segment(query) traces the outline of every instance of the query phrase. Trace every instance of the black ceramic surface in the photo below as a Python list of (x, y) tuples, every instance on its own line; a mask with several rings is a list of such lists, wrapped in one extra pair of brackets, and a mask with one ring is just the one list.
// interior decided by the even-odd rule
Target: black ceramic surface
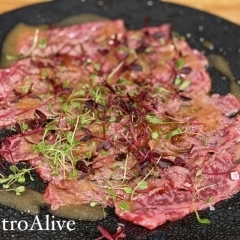
[[(31, 24), (54, 23), (66, 17), (83, 13), (93, 13), (114, 19), (119, 18), (124, 19), (128, 28), (135, 29), (143, 27), (147, 22), (151, 25), (158, 25), (162, 23), (168, 22), (172, 24), (174, 29), (182, 35), (186, 37), (191, 46), (200, 50), (204, 50), (206, 54), (214, 53), (222, 55), (229, 63), (236, 79), (240, 79), (240, 27), (217, 17), (192, 9), (172, 4), (163, 3), (159, 1), (135, 0), (105, 0), (101, 1), (91, 0), (59, 0), (55, 1), (31, 6), (7, 13), (0, 16), (0, 49), (6, 35), (13, 26), (19, 22), (23, 22)], [(113, 210), (109, 208), (109, 215), (105, 220), (93, 222), (76, 221), (76, 228), (74, 231), (58, 230), (54, 231), (48, 230), (42, 231), (38, 230), (32, 231), (27, 230), (3, 231), (2, 220), (24, 220), (30, 224), (33, 222), (34, 217), (30, 215), (21, 213), (5, 206), (0, 206), (0, 240), (15, 239), (71, 239), (92, 240), (100, 236), (97, 226), (100, 225), (112, 232), (116, 229), (118, 223), (124, 223), (126, 227), (127, 239), (130, 240), (146, 239), (153, 240), (163, 240), (168, 239), (177, 240), (198, 239), (221, 240), (240, 239), (240, 192), (230, 199), (216, 204), (215, 211), (206, 210), (200, 212), (201, 216), (207, 218), (211, 221), (211, 225), (203, 225), (197, 222), (195, 215), (191, 214), (178, 221), (171, 223), (167, 223), (152, 231), (143, 228), (126, 222), (115, 216)], [(228, 81), (216, 71), (209, 69), (213, 82), (212, 91), (224, 94), (228, 93)], [(204, 49), (201, 42), (202, 38), (214, 43), (214, 50), (209, 50)], [(46, 214), (51, 216), (47, 209), (42, 209), (39, 219), (44, 227)], [(55, 217), (55, 220), (64, 220), (59, 218)]]

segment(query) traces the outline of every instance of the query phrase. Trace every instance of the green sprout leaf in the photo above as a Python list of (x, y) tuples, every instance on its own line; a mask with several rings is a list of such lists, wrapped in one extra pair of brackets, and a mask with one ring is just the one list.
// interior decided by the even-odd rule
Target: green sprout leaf
[(176, 63), (176, 67), (179, 69), (183, 68), (185, 64), (185, 63), (184, 59), (180, 59), (182, 58), (178, 59), (178, 61)]
[(27, 125), (29, 124), (24, 123), (21, 125), (21, 129), (24, 131), (27, 130), (29, 126)]
[(121, 202), (120, 200), (119, 207), (120, 209), (124, 211), (129, 211), (130, 210), (130, 206), (129, 205), (126, 201), (122, 200)]
[(148, 182), (147, 181), (143, 181), (138, 185), (138, 189), (143, 190), (147, 189), (148, 187)]
[(92, 156), (92, 151), (87, 151), (85, 154), (85, 155), (89, 160)]
[(112, 197), (113, 201), (116, 201), (116, 196), (117, 198), (116, 192), (112, 189), (108, 187), (107, 190), (107, 191)]
[(47, 42), (46, 38), (41, 38), (39, 43), (38, 47), (42, 49), (46, 48), (47, 44)]
[[(10, 170), (15, 173), (19, 171), (19, 168), (17, 166), (13, 165), (9, 167)], [(10, 176), (10, 175), (9, 174), (9, 176)]]
[(155, 88), (157, 91), (157, 93), (161, 93), (166, 92), (166, 93), (170, 91), (165, 88), (161, 87), (157, 87)]
[(211, 223), (209, 219), (201, 218), (196, 210), (195, 211), (196, 217), (199, 223), (204, 224), (210, 224)]
[(98, 205), (98, 202), (94, 202), (94, 201), (89, 204), (91, 205), (89, 206), (94, 207)]
[(26, 180), (24, 176), (25, 175), (23, 175), (19, 177), (17, 181), (20, 183), (24, 183)]
[(1, 175), (0, 182), (1, 185), (2, 183), (2, 191), (15, 191), (16, 193), (16, 195), (21, 195), (21, 193), (25, 191), (25, 187), (24, 186), (20, 186), (16, 187), (15, 184), (18, 183), (25, 183), (26, 179), (24, 174), (28, 174), (29, 175), (31, 180), (33, 180), (33, 179), (30, 174), (30, 170), (31, 172), (32, 168), (23, 168), (19, 169), (17, 166), (13, 165), (9, 167), (10, 171), (14, 173), (7, 176)]
[(195, 176), (197, 177), (201, 175), (202, 173), (202, 169), (200, 169), (196, 172)]
[(152, 140), (153, 139), (157, 139), (159, 135), (157, 132), (152, 132), (151, 135)]
[(70, 112), (69, 105), (65, 102), (64, 104), (63, 102), (62, 109), (63, 111), (67, 113), (68, 112)]
[(21, 195), (21, 192), (22, 194), (25, 190), (25, 186), (20, 186), (16, 188), (15, 189), (16, 195)]
[(178, 127), (178, 128), (167, 134), (166, 139), (169, 140), (173, 137), (177, 135), (183, 134), (184, 133), (180, 127)]
[(6, 59), (10, 61), (18, 60), (20, 58), (18, 56), (8, 55), (6, 55)]
[(174, 85), (179, 85), (182, 81), (178, 76), (174, 81)]
[(155, 50), (151, 47), (148, 47), (145, 49), (145, 53), (151, 53)]
[(108, 121), (111, 122), (116, 122), (117, 118), (115, 116), (111, 116)]
[(0, 184), (7, 183), (5, 182), (9, 181), (9, 178), (1, 178), (0, 180)]
[(100, 69), (100, 64), (99, 63), (95, 63), (94, 65), (94, 69), (95, 71), (99, 71)]
[(162, 124), (163, 121), (161, 121), (163, 120), (156, 116), (147, 115), (146, 117), (148, 122), (154, 124)]
[(182, 91), (186, 89), (190, 84), (191, 83), (190, 80), (186, 80), (182, 82), (179, 87), (179, 91)]
[(127, 194), (131, 194), (133, 191), (133, 190), (129, 185), (128, 187), (124, 187), (123, 189)]

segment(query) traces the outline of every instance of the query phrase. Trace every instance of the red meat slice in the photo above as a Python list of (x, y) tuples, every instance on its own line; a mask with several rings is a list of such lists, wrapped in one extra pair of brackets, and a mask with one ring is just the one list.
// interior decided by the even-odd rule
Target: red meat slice
[[(45, 57), (52, 56), (57, 54), (62, 55), (66, 54), (72, 56), (80, 56), (84, 54), (91, 56), (98, 53), (99, 48), (97, 44), (102, 41), (109, 38), (114, 35), (117, 35), (120, 39), (125, 33), (125, 29), (123, 20), (117, 20), (113, 21), (103, 21), (83, 24), (81, 25), (75, 25), (68, 27), (62, 27), (54, 28), (45, 32), (41, 34), (41, 38), (46, 38), (46, 48), (42, 49), (41, 48), (37, 48), (33, 50), (32, 54), (36, 56), (41, 56)], [(29, 37), (31, 38), (20, 40), (19, 42), (18, 53), (24, 55), (29, 52), (32, 46), (33, 42), (34, 36)]]
[(104, 206), (108, 206), (108, 202), (106, 199), (106, 192), (101, 188), (92, 182), (83, 179), (78, 181), (74, 180), (68, 181), (54, 181), (50, 183), (49, 184), (45, 192), (45, 199), (48, 204), (50, 204), (52, 209), (55, 210), (59, 208), (61, 206), (72, 204), (81, 204), (95, 202), (100, 203)]
[[(42, 153), (35, 153), (31, 143), (37, 144), (42, 140), (37, 131), (44, 131), (44, 125), (37, 129), (31, 129), (2, 141), (1, 156), (12, 162), (27, 160), (36, 170), (44, 181), (49, 181), (45, 194), (46, 201), (54, 210), (63, 205), (97, 202), (105, 205), (115, 206), (117, 216), (150, 229), (169, 221), (174, 221), (196, 210), (203, 209), (240, 191), (240, 183), (238, 179), (240, 167), (234, 163), (240, 156), (240, 119), (238, 115), (240, 108), (240, 102), (230, 94), (223, 97), (218, 95), (208, 96), (211, 85), (209, 76), (205, 69), (207, 62), (206, 58), (196, 50), (192, 49), (185, 41), (172, 37), (170, 25), (150, 27), (135, 31), (126, 31), (121, 20), (85, 24), (63, 28), (52, 29), (42, 33), (48, 43), (45, 48), (36, 47), (32, 53), (33, 57), (21, 60), (8, 69), (0, 70), (0, 97), (1, 101), (0, 118), (0, 127), (13, 126), (17, 123), (28, 123), (36, 117), (36, 109), (48, 118), (57, 120), (58, 131), (66, 133), (71, 129), (67, 118), (73, 114), (78, 116), (84, 113), (70, 97), (73, 92), (85, 89), (87, 84), (90, 90), (97, 86), (107, 87), (109, 93), (104, 104), (114, 105), (110, 116), (101, 116), (105, 108), (89, 97), (93, 92), (89, 91), (75, 98), (88, 110), (96, 113), (101, 123), (92, 122), (76, 129), (75, 137), (81, 143), (71, 151), (71, 155), (75, 161), (79, 159), (93, 168), (89, 175), (78, 169), (76, 179), (70, 178), (64, 171), (76, 170), (74, 165), (68, 159), (64, 159), (65, 169), (57, 169), (58, 174), (53, 175), (53, 162)], [(19, 54), (26, 54), (32, 46), (33, 36), (28, 41), (19, 43)], [(52, 145), (56, 139), (57, 131), (46, 137), (47, 144)], [(90, 149), (95, 159), (90, 163), (86, 159), (86, 152)], [(116, 121), (109, 121), (103, 127), (101, 121), (106, 117), (115, 117)], [(64, 109), (64, 102), (67, 98), (71, 104), (68, 110)], [(128, 153), (120, 162), (116, 160), (119, 154)], [(142, 189), (137, 186), (143, 180), (147, 186)], [(122, 111), (119, 122), (116, 109)], [(134, 123), (134, 114), (137, 118), (138, 113), (142, 116)], [(123, 198), (128, 209), (122, 208)], [(152, 133), (157, 133), (158, 137), (152, 137)], [(147, 119), (153, 115), (152, 122)], [(28, 131), (34, 131), (30, 136)], [(65, 134), (63, 138), (69, 140)]]
[[(175, 153), (175, 156), (168, 155), (169, 161), (172, 161), (172, 165), (168, 166), (156, 167), (155, 172), (156, 177), (152, 176), (147, 180), (149, 186), (144, 190), (137, 189), (131, 200), (124, 191), (116, 191), (116, 195), (117, 201), (113, 201), (117, 215), (126, 220), (145, 227), (149, 229), (153, 229), (167, 221), (175, 221), (194, 211), (204, 209), (220, 201), (232, 196), (240, 190), (240, 182), (238, 178), (240, 171), (240, 166), (234, 163), (240, 156), (240, 144), (239, 140), (240, 130), (239, 125), (240, 121), (240, 117), (236, 116), (234, 119), (227, 116), (229, 113), (228, 109), (224, 109), (219, 106), (228, 105), (233, 112), (240, 108), (240, 104), (234, 97), (228, 96), (222, 97), (216, 95), (203, 98), (196, 103), (188, 103), (188, 107), (193, 106), (198, 106), (193, 115), (190, 111), (188, 117), (181, 107), (175, 117), (178, 118), (183, 115), (186, 118), (190, 117), (189, 124), (190, 133), (182, 136), (177, 146), (182, 149), (185, 146), (194, 145), (191, 151), (186, 153)], [(88, 200), (78, 197), (79, 191), (71, 190), (79, 187), (82, 182), (78, 181), (70, 189), (63, 184), (69, 184), (71, 183), (54, 181), (47, 188), (45, 196), (48, 203), (54, 208), (59, 205), (72, 204), (80, 203), (82, 201), (89, 201), (89, 195), (86, 196)], [(150, 145), (154, 151), (164, 154), (166, 147), (172, 147), (177, 145), (173, 142), (177, 140), (176, 136), (170, 143), (164, 138)], [(95, 181), (95, 187), (101, 189), (101, 196), (107, 196), (111, 198), (111, 194), (103, 190), (105, 185), (100, 181)], [(125, 201), (129, 206), (131, 210), (124, 210), (121, 206), (123, 196), (125, 197)], [(173, 163), (176, 156), (183, 160), (180, 167), (177, 162)], [(71, 191), (70, 197), (65, 200), (65, 192)], [(100, 173), (103, 179), (108, 170), (106, 170)], [(202, 135), (207, 138), (207, 144), (203, 143)], [(187, 108), (186, 103), (182, 102), (182, 107)], [(96, 198), (96, 194), (92, 194), (92, 200)], [(236, 174), (237, 178), (233, 178), (232, 173)], [(118, 186), (124, 183), (118, 182)], [(205, 113), (204, 117), (201, 113)], [(109, 171), (111, 168), (109, 164)]]

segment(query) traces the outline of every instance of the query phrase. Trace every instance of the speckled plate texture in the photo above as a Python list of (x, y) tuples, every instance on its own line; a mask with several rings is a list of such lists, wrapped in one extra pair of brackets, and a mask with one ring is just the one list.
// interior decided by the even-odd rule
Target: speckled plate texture
[[(83, 13), (92, 13), (108, 17), (112, 19), (121, 18), (125, 20), (126, 26), (130, 29), (137, 29), (143, 27), (148, 19), (149, 25), (157, 25), (168, 22), (172, 24), (174, 29), (186, 38), (192, 47), (196, 48), (202, 51), (207, 55), (213, 53), (221, 55), (228, 61), (236, 79), (240, 79), (240, 27), (215, 16), (202, 12), (173, 4), (163, 3), (159, 1), (135, 0), (59, 0), (55, 1), (31, 6), (7, 13), (0, 16), (0, 46), (1, 48), (5, 37), (11, 28), (19, 22), (23, 22), (31, 24), (53, 23), (70, 16)], [(31, 231), (27, 230), (3, 231), (2, 220), (26, 220), (29, 224), (33, 221), (34, 216), (23, 214), (15, 210), (4, 206), (0, 206), (0, 240), (17, 239), (59, 239), (57, 240), (70, 239), (92, 240), (100, 236), (97, 226), (100, 225), (112, 232), (116, 231), (117, 223), (122, 223), (126, 225), (127, 240), (163, 240), (167, 239), (176, 240), (185, 240), (189, 239), (194, 240), (201, 239), (208, 240), (233, 240), (240, 239), (240, 192), (230, 199), (216, 204), (214, 211), (210, 210), (201, 211), (201, 216), (207, 218), (211, 221), (211, 225), (205, 225), (198, 223), (195, 214), (191, 214), (176, 222), (169, 222), (151, 231), (124, 221), (115, 216), (113, 209), (108, 209), (108, 217), (101, 221), (92, 222), (80, 221), (76, 221), (76, 228), (74, 231), (58, 230), (41, 230)], [(208, 69), (213, 80), (212, 91), (225, 95), (228, 91), (228, 80), (213, 69)], [(52, 216), (47, 209), (42, 209), (39, 218), (44, 227), (46, 215)], [(211, 41), (214, 45), (214, 50), (206, 50), (202, 45), (203, 40)], [(64, 219), (55, 217), (55, 221)]]

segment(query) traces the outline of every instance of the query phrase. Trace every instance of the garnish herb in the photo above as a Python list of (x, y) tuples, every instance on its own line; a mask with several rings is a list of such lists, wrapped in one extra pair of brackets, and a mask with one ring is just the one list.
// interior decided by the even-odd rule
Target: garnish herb
[(166, 139), (169, 140), (173, 137), (177, 135), (180, 135), (186, 132), (182, 131), (183, 130), (179, 127), (177, 128), (171, 132), (167, 134)]
[(190, 86), (191, 82), (190, 80), (183, 80), (178, 76), (177, 76), (174, 81), (174, 85), (177, 86), (178, 86), (178, 91), (182, 91), (186, 89), (186, 88)]
[(5, 176), (1, 174), (0, 175), (1, 176), (0, 180), (0, 184), (2, 184), (2, 191), (15, 191), (16, 195), (20, 195), (25, 191), (25, 187), (23, 186), (16, 186), (17, 182), (18, 183), (20, 184), (25, 183), (26, 179), (25, 175), (28, 174), (31, 181), (34, 181), (30, 173), (33, 168), (25, 168), (19, 169), (17, 166), (13, 165), (9, 167), (9, 168), (12, 173), (11, 175)]
[(153, 139), (157, 139), (159, 135), (157, 132), (152, 132), (151, 135), (152, 140)]
[(181, 58), (177, 60), (179, 61), (176, 62), (176, 66), (179, 70), (180, 69), (184, 67), (185, 63), (184, 59)]
[(211, 223), (209, 219), (203, 218), (200, 217), (198, 211), (195, 210), (196, 217), (199, 223), (204, 224), (210, 224)]
[(158, 118), (160, 117), (148, 115), (147, 114), (146, 118), (149, 123), (156, 124), (162, 124), (163, 123), (162, 119)]
[(185, 80), (180, 84), (179, 89), (179, 91), (183, 91), (184, 90), (188, 87), (189, 87), (191, 83), (190, 80)]
[(194, 203), (195, 200), (197, 200), (208, 203), (213, 200), (213, 196), (212, 196), (206, 200), (202, 199), (201, 200), (200, 194), (203, 190), (216, 185), (217, 184), (213, 184), (203, 187), (199, 188), (199, 187), (201, 183), (204, 179), (204, 176), (202, 174), (202, 169), (198, 169), (195, 175), (196, 184), (194, 185), (195, 191), (194, 195), (193, 196), (192, 203), (193, 209), (196, 215), (196, 217), (199, 223), (204, 224), (209, 224), (211, 223), (209, 219), (202, 218), (200, 217), (198, 212), (195, 208)]
[(28, 124), (24, 123), (22, 123), (21, 128), (22, 132), (23, 132), (29, 128)]
[(47, 47), (47, 42), (46, 38), (41, 38), (38, 45), (39, 48), (43, 49)]
[(130, 206), (129, 205), (126, 201), (122, 200), (119, 202), (119, 208), (125, 211), (129, 211), (130, 210)]
[(176, 79), (175, 77), (174, 84), (175, 85), (179, 85), (182, 81), (178, 76)]
[[(59, 173), (59, 168), (61, 168), (65, 179), (67, 173), (70, 175), (67, 177), (71, 177), (73, 178), (77, 176), (77, 171), (74, 166), (78, 159), (73, 154), (74, 149), (78, 146), (78, 142), (75, 138), (76, 131), (79, 126), (80, 116), (78, 116), (75, 125), (73, 132), (69, 131), (65, 132), (61, 131), (61, 128), (58, 132), (54, 143), (49, 143), (46, 141), (46, 137), (48, 133), (52, 130), (58, 130), (58, 127), (52, 121), (45, 129), (43, 139), (40, 143), (34, 146), (35, 152), (43, 154), (50, 162), (50, 167), (51, 165), (53, 169), (52, 174), (54, 175), (58, 175)], [(70, 161), (72, 168), (71, 170), (67, 169), (66, 164), (67, 161)]]

